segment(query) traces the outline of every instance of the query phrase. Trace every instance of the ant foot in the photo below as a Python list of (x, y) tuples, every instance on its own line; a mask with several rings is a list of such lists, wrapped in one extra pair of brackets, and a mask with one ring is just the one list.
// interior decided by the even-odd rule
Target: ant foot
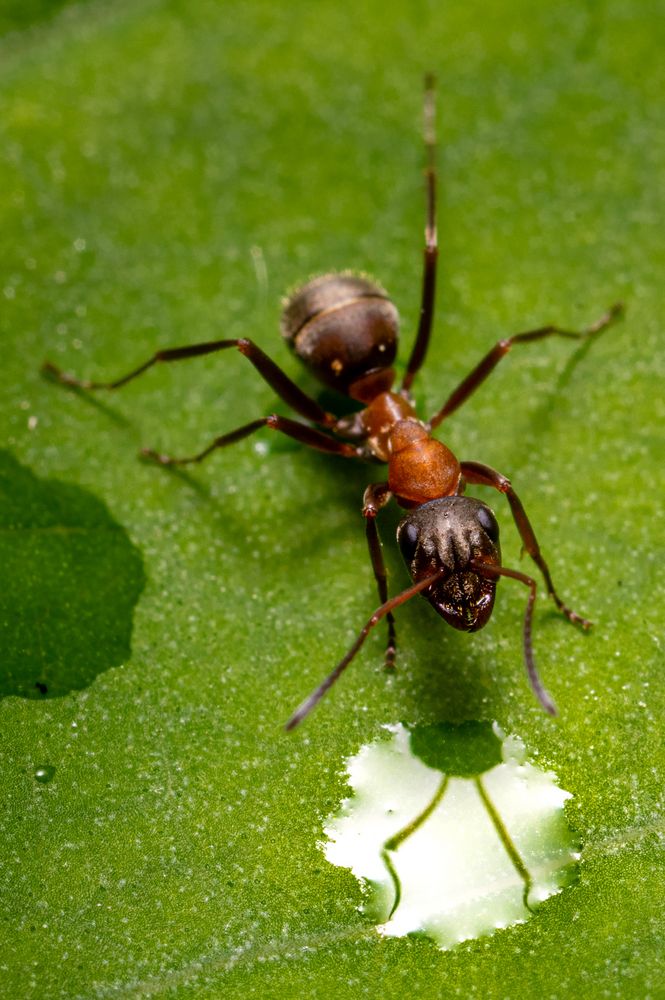
[(623, 302), (617, 302), (612, 305), (603, 316), (588, 328), (587, 332), (590, 336), (603, 330), (610, 325), (613, 321), (622, 316), (625, 311), (625, 307)]
[(166, 455), (149, 448), (142, 448), (139, 453), (139, 457), (144, 460), (150, 462), (154, 462), (161, 465), (170, 465), (173, 461), (170, 457)]
[(86, 390), (91, 390), (100, 386), (87, 380), (78, 379), (75, 376), (64, 371), (50, 361), (46, 360), (42, 365), (40, 371), (44, 377), (69, 387)]
[(40, 371), (43, 375), (53, 378), (60, 379), (62, 376), (62, 371), (50, 361), (46, 360), (42, 364)]
[(384, 667), (387, 672), (393, 672), (395, 669), (396, 652), (397, 652), (395, 644), (390, 644), (386, 649), (384, 663)]
[(558, 606), (561, 611), (572, 623), (580, 625), (583, 629), (587, 630), (593, 627), (593, 622), (579, 615), (571, 609), (559, 601)]
[(73, 376), (69, 375), (53, 363), (47, 360), (42, 365), (40, 370), (42, 375), (52, 380), (68, 385), (76, 386), (80, 384)]

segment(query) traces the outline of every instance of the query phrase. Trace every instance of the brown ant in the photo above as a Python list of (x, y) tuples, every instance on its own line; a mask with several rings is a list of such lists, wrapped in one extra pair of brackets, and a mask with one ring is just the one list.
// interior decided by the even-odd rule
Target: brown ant
[[(303, 392), (257, 345), (247, 338), (221, 340), (160, 351), (127, 375), (109, 382), (79, 380), (46, 362), (44, 370), (65, 384), (88, 390), (119, 388), (160, 362), (172, 362), (235, 347), (244, 354), (277, 395), (312, 426), (274, 414), (253, 421), (217, 438), (197, 455), (177, 459), (145, 448), (141, 454), (165, 466), (200, 462), (214, 451), (268, 427), (314, 449), (344, 457), (388, 464), (387, 480), (370, 484), (365, 490), (362, 510), (371, 561), (381, 603), (337, 666), (286, 723), (289, 730), (298, 725), (345, 670), (376, 623), (385, 617), (388, 625), (386, 664), (393, 665), (396, 648), (393, 610), (420, 592), (451, 626), (470, 633), (483, 627), (491, 616), (498, 578), (510, 577), (530, 589), (523, 626), (524, 657), (531, 686), (546, 712), (556, 714), (555, 706), (538, 676), (530, 638), (537, 583), (527, 574), (501, 566), (498, 523), (491, 509), (479, 500), (463, 496), (467, 484), (490, 486), (506, 496), (524, 548), (542, 572), (548, 592), (567, 619), (587, 629), (591, 623), (570, 609), (558, 595), (523, 505), (506, 477), (480, 462), (460, 461), (446, 445), (432, 437), (432, 431), (464, 403), (483, 382), (514, 345), (537, 341), (553, 335), (574, 339), (589, 338), (609, 325), (621, 311), (621, 304), (614, 305), (598, 321), (578, 333), (549, 325), (499, 340), (428, 421), (417, 418), (410, 389), (425, 359), (433, 321), (437, 256), (434, 80), (426, 77), (424, 109), (427, 200), (421, 306), (417, 333), (400, 388), (393, 392), (398, 333), (398, 311), (382, 287), (368, 277), (347, 272), (328, 274), (310, 280), (287, 299), (281, 319), (281, 332), (292, 349), (321, 382), (365, 407), (340, 419)], [(397, 527), (397, 540), (414, 583), (396, 596), (388, 600), (386, 571), (375, 517), (392, 497), (408, 512)]]

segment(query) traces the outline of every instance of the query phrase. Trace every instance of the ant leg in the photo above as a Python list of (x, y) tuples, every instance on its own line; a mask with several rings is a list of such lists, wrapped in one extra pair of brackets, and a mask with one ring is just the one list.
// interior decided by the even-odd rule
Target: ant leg
[(472, 560), (469, 566), (482, 576), (496, 578), (501, 576), (515, 579), (529, 587), (530, 592), (525, 613), (523, 632), (523, 646), (528, 678), (535, 695), (545, 710), (551, 715), (557, 715), (556, 706), (544, 686), (536, 668), (532, 645), (532, 618), (536, 595), (536, 582), (529, 576), (520, 572), (503, 567)]
[(434, 78), (431, 73), (425, 77), (424, 113), (424, 136), (426, 152), (426, 168), (425, 172), (427, 192), (424, 259), (420, 316), (418, 329), (400, 391), (404, 396), (408, 393), (415, 377), (424, 362), (429, 342), (434, 313), (438, 248), (436, 224), (436, 184), (437, 180), (435, 158), (436, 150)]
[(571, 339), (583, 340), (591, 337), (607, 327), (623, 312), (622, 303), (616, 303), (594, 323), (581, 331), (567, 331), (555, 325), (551, 325), (511, 336), (498, 342), (452, 393), (441, 409), (436, 413), (429, 423), (430, 428), (434, 429), (447, 417), (461, 406), (485, 380), (511, 348), (514, 344), (525, 343), (544, 339), (550, 336), (559, 336)]
[(77, 379), (48, 361), (43, 364), (42, 371), (66, 385), (86, 390), (117, 389), (139, 376), (158, 363), (172, 362), (205, 355), (229, 348), (237, 348), (250, 362), (281, 399), (301, 416), (326, 427), (332, 427), (337, 418), (323, 409), (315, 400), (308, 396), (252, 341), (246, 338), (213, 341), (158, 351), (147, 361), (127, 374), (112, 381), (103, 382)]
[[(381, 542), (376, 523), (376, 518), (380, 509), (388, 503), (392, 496), (387, 483), (372, 483), (366, 488), (363, 498), (363, 505), (362, 512), (365, 519), (367, 541), (380, 601), (384, 603), (388, 600), (387, 577)], [(394, 666), (396, 651), (396, 637), (394, 619), (391, 611), (386, 616), (388, 627), (388, 638), (385, 656), (385, 667), (391, 670)]]
[(200, 452), (190, 457), (174, 458), (147, 448), (142, 449), (141, 456), (153, 460), (162, 465), (180, 465), (200, 462), (217, 449), (237, 442), (266, 426), (274, 430), (280, 431), (300, 443), (321, 451), (346, 457), (361, 457), (360, 452), (353, 446), (328, 436), (319, 430), (289, 419), (272, 414), (273, 415), (255, 420), (213, 440), (211, 444)]
[(333, 670), (323, 681), (301, 704), (285, 725), (286, 730), (290, 731), (300, 724), (338, 679), (360, 649), (370, 631), (379, 621), (393, 610), (440, 579), (448, 570), (442, 569), (413, 585), (380, 606), (367, 622), (346, 654)]
[(542, 555), (533, 529), (521, 502), (508, 479), (497, 471), (486, 465), (474, 462), (460, 462), (463, 478), (470, 484), (489, 486), (506, 495), (516, 525), (520, 534), (524, 548), (540, 569), (549, 593), (559, 609), (570, 621), (588, 629), (593, 624), (569, 608), (561, 599), (555, 590), (547, 564)]

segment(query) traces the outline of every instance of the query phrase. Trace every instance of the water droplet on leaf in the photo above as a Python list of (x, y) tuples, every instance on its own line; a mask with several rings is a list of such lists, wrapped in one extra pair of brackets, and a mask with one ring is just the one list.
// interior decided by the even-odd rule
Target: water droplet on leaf
[(47, 784), (52, 780), (55, 775), (56, 770), (55, 766), (46, 764), (48, 765), (40, 765), (35, 768), (34, 772), (34, 776), (37, 781), (42, 784)]

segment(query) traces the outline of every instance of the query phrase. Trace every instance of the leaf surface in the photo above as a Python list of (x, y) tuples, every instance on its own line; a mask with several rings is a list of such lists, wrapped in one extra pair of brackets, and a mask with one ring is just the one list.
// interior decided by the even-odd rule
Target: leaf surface
[[(663, 549), (662, 124), (663, 2), (451, 4), (247, 4), (136, 0), (68, 6), (49, 19), (18, 25), (0, 41), (1, 432), (12, 502), (24, 505), (21, 482), (59, 483), (117, 527), (96, 539), (102, 560), (121, 560), (111, 604), (125, 603), (117, 631), (100, 629), (77, 690), (44, 700), (7, 695), (0, 705), (2, 812), (0, 824), (4, 932), (0, 990), (6, 997), (440, 997), (656, 997), (662, 989)], [(70, 392), (38, 375), (44, 358), (91, 379), (119, 376), (161, 347), (249, 335), (309, 391), (317, 390), (278, 337), (280, 295), (311, 274), (350, 267), (377, 275), (401, 309), (403, 366), (418, 316), (423, 223), (421, 83), (425, 68), (438, 76), (441, 265), (435, 338), (415, 391), (422, 414), (430, 415), (498, 338), (552, 321), (580, 328), (621, 298), (627, 319), (585, 346), (559, 341), (517, 348), (440, 434), (463, 459), (485, 462), (508, 474), (526, 507), (562, 595), (597, 625), (582, 635), (541, 599), (535, 612), (535, 656), (561, 715), (546, 718), (530, 694), (521, 658), (522, 588), (502, 580), (492, 622), (478, 635), (455, 634), (420, 600), (398, 611), (399, 659), (394, 678), (381, 672), (382, 634), (369, 639), (355, 665), (299, 731), (286, 736), (281, 724), (343, 653), (377, 602), (359, 514), (362, 489), (378, 472), (315, 454), (265, 431), (189, 470), (174, 474), (137, 461), (141, 445), (187, 455), (239, 424), (285, 408), (236, 352), (159, 367), (112, 396)], [(390, 723), (435, 724), (494, 718), (574, 795), (566, 814), (583, 844), (580, 882), (549, 901), (531, 921), (445, 953), (421, 938), (382, 939), (358, 910), (361, 892), (350, 873), (327, 864), (318, 846), (324, 822), (345, 795), (343, 762)], [(37, 627), (53, 572), (25, 557), (2, 597)], [(87, 602), (101, 603), (101, 581), (93, 566), (66, 577), (69, 641), (74, 642)], [(382, 525), (393, 593), (408, 583), (392, 537), (398, 514), (386, 511)], [(519, 567), (519, 543), (502, 499), (485, 495), (500, 519), (505, 563)], [(44, 509), (57, 525), (57, 492), (45, 488)], [(59, 645), (64, 687), (72, 661)]]

